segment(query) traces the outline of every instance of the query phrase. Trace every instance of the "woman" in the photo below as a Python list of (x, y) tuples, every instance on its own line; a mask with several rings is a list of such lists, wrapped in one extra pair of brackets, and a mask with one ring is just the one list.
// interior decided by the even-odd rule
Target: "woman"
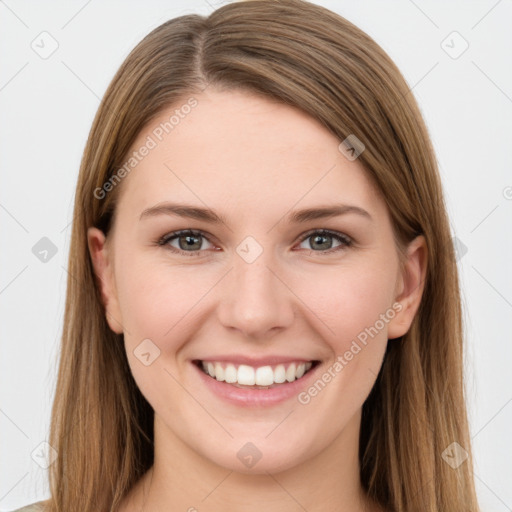
[(463, 390), (461, 313), (456, 262), (434, 153), (417, 105), (397, 67), (373, 40), (342, 17), (308, 2), (255, 0), (225, 5), (207, 17), (188, 15), (168, 21), (149, 34), (130, 54), (110, 84), (98, 111), (84, 152), (76, 193), (61, 358), (49, 441), (59, 455), (50, 468), (51, 500), (32, 505), (34, 510), (56, 511), (253, 510), (423, 511), (436, 512), (478, 511)]

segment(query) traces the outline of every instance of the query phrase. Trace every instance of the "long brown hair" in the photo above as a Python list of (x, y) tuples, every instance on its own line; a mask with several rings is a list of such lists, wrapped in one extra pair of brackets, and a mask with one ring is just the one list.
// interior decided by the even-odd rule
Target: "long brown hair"
[[(152, 31), (133, 50), (115, 75), (100, 105), (84, 151), (76, 191), (68, 269), (67, 294), (58, 377), (51, 419), (50, 443), (59, 453), (49, 472), (51, 497), (46, 506), (50, 512), (115, 510), (134, 483), (151, 467), (153, 460), (153, 410), (142, 395), (130, 373), (122, 337), (110, 331), (87, 245), (87, 227), (96, 226), (108, 234), (122, 182), (100, 199), (96, 191), (117, 173), (137, 135), (158, 113), (209, 86), (222, 90), (244, 89), (293, 106), (313, 116), (342, 141), (354, 133), (366, 146), (359, 158), (387, 202), (399, 248), (421, 233), (428, 246), (428, 267), (421, 305), (407, 335), (389, 343), (381, 371), (363, 407), (359, 452), (361, 484), (370, 497), (393, 511), (452, 512), (479, 511), (474, 486), (463, 381), (463, 337), (457, 268), (436, 160), (429, 136), (415, 99), (393, 61), (369, 36), (342, 17), (322, 7), (300, 0), (252, 0), (227, 4), (208, 16), (188, 15), (169, 20)], [(456, 468), (444, 461), (443, 453), (454, 441), (470, 455)]]

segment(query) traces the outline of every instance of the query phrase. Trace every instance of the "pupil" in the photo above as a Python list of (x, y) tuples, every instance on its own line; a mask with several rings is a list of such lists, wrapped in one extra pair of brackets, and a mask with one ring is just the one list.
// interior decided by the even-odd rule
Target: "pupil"
[[(192, 247), (194, 244), (194, 240), (198, 240), (199, 239), (197, 236), (193, 235), (185, 235), (179, 239), (185, 238), (186, 242), (185, 241), (185, 246), (184, 248), (180, 242), (180, 247), (181, 249), (185, 249), (194, 248)], [(199, 247), (196, 248), (199, 248), (200, 246), (200, 241), (199, 243)]]
[[(323, 235), (315, 235), (314, 238), (314, 243), (313, 245), (317, 243), (317, 240), (321, 240), (321, 239), (325, 240), (329, 238), (329, 236)], [(320, 242), (320, 245), (327, 245), (325, 244), (330, 245), (326, 242), (325, 242), (322, 244), (322, 242)], [(322, 247), (320, 248), (327, 249), (331, 247), (329, 247)]]

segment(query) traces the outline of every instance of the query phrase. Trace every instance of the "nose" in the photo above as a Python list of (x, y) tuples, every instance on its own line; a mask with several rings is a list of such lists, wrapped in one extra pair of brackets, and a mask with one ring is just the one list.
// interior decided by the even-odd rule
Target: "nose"
[(270, 250), (264, 250), (254, 262), (249, 262), (235, 254), (233, 260), (234, 267), (225, 280), (218, 308), (218, 317), (223, 326), (228, 329), (237, 330), (249, 339), (263, 339), (273, 335), (292, 325), (294, 318), (294, 302), (295, 296), (286, 282), (286, 276), (277, 267)]

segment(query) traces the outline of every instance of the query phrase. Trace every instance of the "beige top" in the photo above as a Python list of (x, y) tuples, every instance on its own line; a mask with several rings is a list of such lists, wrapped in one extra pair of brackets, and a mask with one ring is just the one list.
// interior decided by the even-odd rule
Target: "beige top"
[(43, 501), (39, 501), (15, 510), (11, 512), (41, 512), (43, 511), (44, 503)]

